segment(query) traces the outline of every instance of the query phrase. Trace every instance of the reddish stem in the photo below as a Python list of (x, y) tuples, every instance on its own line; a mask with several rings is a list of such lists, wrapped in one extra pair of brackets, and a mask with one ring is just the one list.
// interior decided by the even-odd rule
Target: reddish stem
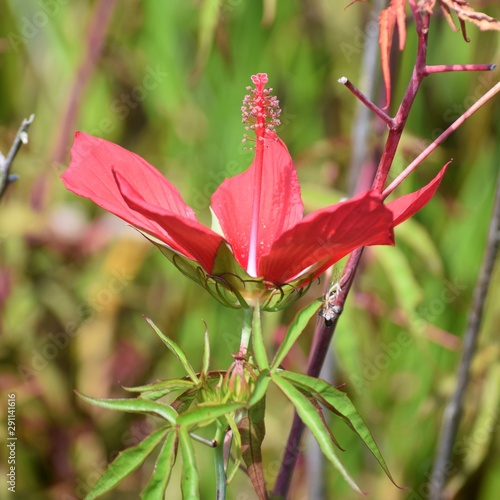
[(393, 125), (389, 132), (388, 136), (372, 187), (372, 189), (381, 192), (384, 187), (398, 147), (405, 124), (419, 88), (422, 81), (425, 76), (426, 59), (428, 38), (428, 33), (430, 18), (429, 14), (424, 14), (415, 18), (418, 40), (418, 47), (414, 69), (408, 86), (399, 108), (393, 121)]
[(368, 108), (372, 111), (378, 116), (391, 128), (393, 125), (393, 119), (383, 111), (380, 107), (375, 104), (369, 99), (358, 89), (345, 77), (341, 77), (338, 82), (344, 85), (354, 95)]
[[(416, 26), (418, 37), (418, 48), (416, 61), (413, 73), (407, 89), (397, 113), (392, 123), (381, 159), (378, 166), (372, 188), (382, 192), (385, 183), (402, 134), (403, 128), (421, 82), (425, 75), (422, 71), (425, 65), (429, 16), (425, 14), (425, 24), (416, 17)], [(299, 445), (305, 426), (295, 412), (292, 427), (286, 447), (284, 456), (274, 490), (275, 495), (286, 497), (289, 489), (293, 472), (299, 453)], [(307, 374), (318, 377), (338, 321), (338, 316), (333, 319), (331, 325), (327, 327), (323, 321), (318, 321), (314, 335), (314, 339), (309, 360)], [(339, 306), (341, 311), (353, 281), (363, 251), (360, 247), (349, 256), (342, 278), (347, 278), (337, 298), (335, 305)], [(370, 110), (378, 107), (372, 103)]]
[(434, 73), (452, 72), (465, 71), (491, 71), (496, 68), (496, 64), (468, 64), (462, 65), (457, 64), (453, 65), (433, 65), (431, 66), (427, 65), (424, 70), (427, 75)]
[[(426, 60), (430, 14), (420, 12), (414, 0), (409, 1), (415, 21), (418, 40), (417, 53), (413, 73), (399, 108), (393, 120), (376, 105), (370, 101), (345, 78), (340, 80), (349, 90), (388, 125), (390, 129), (371, 189), (382, 192), (388, 176), (405, 125), (410, 111), (422, 81), (429, 73), (465, 70), (492, 70), (494, 65), (434, 66), (426, 66)], [(314, 377), (318, 377), (322, 367), (341, 312), (349, 292), (363, 252), (363, 247), (353, 252), (349, 257), (343, 272), (341, 291), (338, 296), (335, 304), (338, 308), (338, 314), (333, 320), (330, 326), (326, 326), (324, 321), (318, 319), (309, 360), (307, 374)], [(290, 486), (292, 476), (299, 453), (299, 446), (305, 426), (296, 413), (295, 413), (279, 474), (273, 492), (277, 496), (286, 497)], [(437, 139), (441, 142), (457, 128), (473, 112), (469, 110), (458, 120), (441, 136)], [(412, 170), (426, 157), (421, 155), (411, 164)], [(493, 89), (484, 96), (486, 102), (493, 94)]]
[(462, 115), (454, 122), (421, 153), (405, 169), (383, 192), (383, 197), (385, 198), (414, 170), (420, 165), (425, 158), (426, 158), (455, 131), (473, 114), (485, 104), (491, 98), (500, 91), (500, 82), (499, 82), (477, 101)]

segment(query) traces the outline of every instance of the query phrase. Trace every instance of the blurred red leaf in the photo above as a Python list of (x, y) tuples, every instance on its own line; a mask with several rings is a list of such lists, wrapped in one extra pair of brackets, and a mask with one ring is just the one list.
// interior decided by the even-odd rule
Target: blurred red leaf
[[(462, 0), (420, 0), (418, 5), (421, 11), (431, 15), (437, 1), (438, 1), (445, 17), (451, 28), (455, 31), (461, 30), (465, 40), (469, 41), (467, 37), (465, 22), (470, 22), (476, 25), (481, 31), (494, 30), (500, 30), (500, 21), (484, 13), (475, 11), (472, 7), (469, 6), (469, 2)], [(456, 14), (459, 20), (460, 28), (456, 26), (452, 16), (452, 11)]]
[(450, 12), (455, 12), (459, 20), (462, 33), (465, 40), (469, 41), (467, 37), (466, 30), (465, 21), (473, 23), (482, 31), (493, 30), (500, 30), (500, 21), (484, 13), (475, 11), (465, 0), (439, 0), (442, 9), (449, 23), (453, 29), (458, 30), (455, 26)]
[(391, 0), (389, 6), (381, 11), (379, 18), (379, 42), (381, 54), (381, 58), (383, 77), (386, 90), (386, 104), (384, 110), (389, 106), (390, 102), (391, 86), (390, 63), (390, 54), (394, 32), (394, 28), (397, 23), (399, 36), (399, 49), (403, 50), (406, 39), (406, 27), (405, 23), (406, 19), (405, 10), (406, 4), (406, 0)]

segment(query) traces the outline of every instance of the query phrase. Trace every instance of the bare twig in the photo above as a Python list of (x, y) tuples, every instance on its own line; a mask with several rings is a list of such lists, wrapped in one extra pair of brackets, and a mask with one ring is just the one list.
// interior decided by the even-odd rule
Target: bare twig
[(366, 96), (350, 82), (348, 78), (342, 77), (337, 81), (342, 84), (362, 102), (365, 106), (376, 114), (380, 118), (391, 128), (393, 127), (394, 123), (393, 119), (388, 115), (379, 107), (376, 105)]
[(424, 71), (427, 74), (448, 72), (471, 71), (490, 71), (496, 68), (496, 64), (470, 64), (460, 65), (457, 64), (453, 65), (430, 65), (426, 66)]
[(7, 156), (5, 158), (0, 152), (0, 199), (1, 199), (9, 185), (17, 179), (17, 175), (10, 174), (10, 170), (15, 157), (17, 154), (22, 144), (27, 144), (28, 140), (28, 130), (34, 119), (34, 113), (28, 119), (24, 119), (17, 133)]
[(479, 109), (495, 95), (500, 91), (500, 82), (499, 82), (480, 98), (441, 134), (421, 153), (404, 170), (383, 192), (383, 197), (385, 198), (417, 167), (442, 143), (454, 132), (473, 114)]
[(490, 224), (486, 250), (474, 293), (473, 302), (464, 339), (464, 352), (459, 368), (456, 388), (447, 405), (444, 413), (441, 434), (431, 479), (431, 500), (440, 500), (447, 480), (447, 473), (450, 469), (449, 463), (452, 458), (453, 447), (462, 411), (463, 401), (468, 380), (470, 366), (475, 352), (483, 316), (483, 312), (494, 265), (497, 257), (500, 244), (500, 174), (497, 181), (496, 199)]

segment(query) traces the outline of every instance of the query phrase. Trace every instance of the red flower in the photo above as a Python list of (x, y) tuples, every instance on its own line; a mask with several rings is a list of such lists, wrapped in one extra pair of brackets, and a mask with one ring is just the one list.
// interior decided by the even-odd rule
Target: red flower
[(242, 306), (257, 299), (269, 307), (282, 305), (281, 300), (290, 295), (284, 293), (284, 285), (290, 285), (293, 290), (303, 287), (334, 263), (358, 247), (379, 244), (394, 244), (393, 227), (411, 216), (426, 204), (435, 192), (444, 173), (444, 168), (432, 182), (422, 189), (384, 205), (380, 192), (368, 191), (348, 200), (304, 216), (299, 183), (287, 148), (273, 130), (278, 123), (279, 109), (277, 101), (265, 87), (267, 75), (259, 74), (251, 78), (256, 88), (244, 99), (243, 116), (249, 130), (255, 131), (255, 159), (246, 171), (224, 181), (212, 196), (212, 209), (219, 223), (223, 236), (199, 223), (192, 209), (185, 204), (176, 188), (144, 159), (110, 142), (79, 132), (75, 136), (70, 165), (61, 177), (65, 186), (76, 194), (86, 197), (136, 227), (157, 245), (182, 271), (211, 290), (218, 298), (229, 300), (225, 294), (228, 289)]

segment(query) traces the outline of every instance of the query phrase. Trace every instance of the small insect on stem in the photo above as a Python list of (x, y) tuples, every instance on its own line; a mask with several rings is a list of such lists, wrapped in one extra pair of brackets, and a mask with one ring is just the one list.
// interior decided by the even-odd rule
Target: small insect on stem
[(330, 287), (328, 291), (325, 295), (323, 305), (320, 311), (319, 310), (319, 315), (324, 318), (325, 326), (329, 327), (333, 325), (334, 320), (340, 315), (342, 311), (342, 307), (335, 304), (336, 301), (341, 291), (340, 281), (335, 281)]

